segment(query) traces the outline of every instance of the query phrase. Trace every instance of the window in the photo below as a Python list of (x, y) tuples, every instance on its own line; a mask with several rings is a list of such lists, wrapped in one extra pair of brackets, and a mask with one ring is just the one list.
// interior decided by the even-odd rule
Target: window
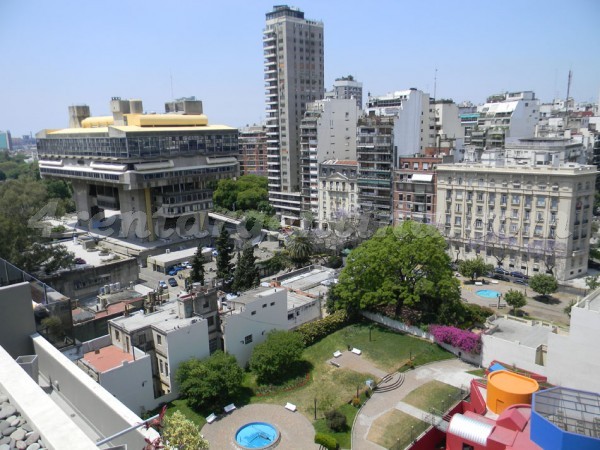
[(256, 315), (256, 311), (252, 311), (251, 314), (252, 315)]
[(213, 326), (215, 321), (214, 320), (214, 316), (211, 316), (207, 318), (207, 323), (208, 327), (212, 327)]
[(157, 334), (157, 343), (158, 345), (162, 345), (162, 336), (159, 334)]
[(160, 372), (161, 374), (165, 372), (164, 371), (163, 363), (162, 359), (159, 359)]
[(115, 330), (115, 339), (118, 341), (120, 341), (120, 332), (117, 330)]
[(545, 205), (545, 197), (543, 196), (537, 196), (536, 206), (539, 207), (544, 207)]
[(294, 315), (293, 313), (289, 313), (288, 316), (288, 320), (290, 320), (294, 319)]
[(262, 305), (262, 308), (266, 308), (267, 306), (266, 302), (265, 304)]
[(461, 217), (459, 216), (457, 217), (455, 217), (455, 226), (460, 226), (461, 224)]
[(169, 369), (168, 364), (169, 363), (165, 362), (165, 375), (167, 375), (168, 377), (169, 373)]
[(270, 305), (270, 306), (274, 306), (275, 304), (275, 302), (271, 302)]
[(253, 338), (252, 334), (245, 336), (244, 341), (245, 344), (248, 344), (253, 342)]

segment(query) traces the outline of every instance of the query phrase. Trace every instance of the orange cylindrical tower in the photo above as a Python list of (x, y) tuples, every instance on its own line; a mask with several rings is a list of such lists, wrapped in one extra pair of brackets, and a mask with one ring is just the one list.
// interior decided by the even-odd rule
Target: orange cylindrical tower
[(539, 386), (536, 380), (509, 371), (502, 370), (492, 372), (488, 375), (487, 392), (487, 398), (486, 402), (489, 409), (496, 414), (500, 414), (508, 407), (515, 404), (531, 404), (532, 394), (538, 390)]

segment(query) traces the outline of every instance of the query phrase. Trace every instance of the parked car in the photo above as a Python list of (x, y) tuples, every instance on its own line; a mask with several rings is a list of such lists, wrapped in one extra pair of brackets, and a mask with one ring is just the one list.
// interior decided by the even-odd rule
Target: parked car
[(528, 286), (528, 284), (526, 280), (521, 278), (517, 278), (513, 280), (513, 283), (522, 285), (527, 286)]
[(75, 258), (74, 263), (78, 265), (82, 265), (86, 264), (86, 262), (83, 258), (77, 257), (79, 258)]
[(510, 272), (503, 268), (499, 266), (494, 269), (495, 274), (496, 273), (499, 274), (506, 275), (510, 274)]
[(178, 266), (174, 266), (170, 268), (168, 272), (168, 275), (172, 275), (171, 276), (175, 275), (180, 271), (184, 269), (184, 267)]
[(509, 278), (502, 274), (497, 273), (495, 274), (491, 277), (497, 280), (506, 281), (510, 281)]
[(168, 282), (171, 287), (177, 287), (178, 285), (177, 280), (174, 278), (172, 277), (167, 279)]
[(164, 280), (160, 280), (158, 283), (159, 287), (164, 289), (168, 289), (167, 283)]
[(509, 273), (509, 275), (515, 277), (515, 278), (528, 279), (528, 278), (529, 277), (521, 272), (517, 271), (513, 271)]

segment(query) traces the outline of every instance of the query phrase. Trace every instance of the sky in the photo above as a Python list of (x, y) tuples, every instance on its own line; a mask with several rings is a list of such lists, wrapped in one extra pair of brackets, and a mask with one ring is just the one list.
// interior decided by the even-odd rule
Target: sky
[[(281, 2), (257, 0), (143, 0), (68, 1), (64, 0), (0, 0), (0, 130), (11, 130), (13, 137), (68, 125), (68, 105), (89, 104), (92, 115), (107, 115), (110, 97), (143, 99), (145, 111), (164, 112), (164, 102), (185, 95), (201, 99), (210, 123), (241, 127), (264, 119), (264, 97), (262, 35), (266, 13)], [(288, 3), (303, 10), (306, 18), (325, 22), (325, 87), (330, 90), (335, 79), (350, 74), (363, 83), (363, 92), (378, 95), (414, 87), (433, 94), (435, 73), (437, 68), (436, 97), (481, 103), (491, 94), (508, 91), (533, 90), (543, 103), (566, 96), (568, 73), (572, 69), (571, 96), (578, 101), (598, 102), (600, 90), (600, 60), (597, 51), (600, 40), (600, 0), (530, 0), (466, 1), (444, 0), (415, 1), (387, 0), (298, 0)]]

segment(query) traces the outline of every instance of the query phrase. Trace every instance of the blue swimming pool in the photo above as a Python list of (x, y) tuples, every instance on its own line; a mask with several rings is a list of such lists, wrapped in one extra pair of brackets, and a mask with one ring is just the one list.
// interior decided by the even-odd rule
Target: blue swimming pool
[(244, 448), (251, 449), (265, 449), (269, 448), (277, 443), (279, 439), (279, 432), (275, 427), (270, 424), (263, 422), (252, 422), (241, 427), (237, 432), (235, 438), (237, 443)]
[(496, 299), (500, 296), (500, 292), (490, 289), (486, 289), (482, 290), (478, 290), (476, 293), (480, 296), (485, 298), (489, 298)]

